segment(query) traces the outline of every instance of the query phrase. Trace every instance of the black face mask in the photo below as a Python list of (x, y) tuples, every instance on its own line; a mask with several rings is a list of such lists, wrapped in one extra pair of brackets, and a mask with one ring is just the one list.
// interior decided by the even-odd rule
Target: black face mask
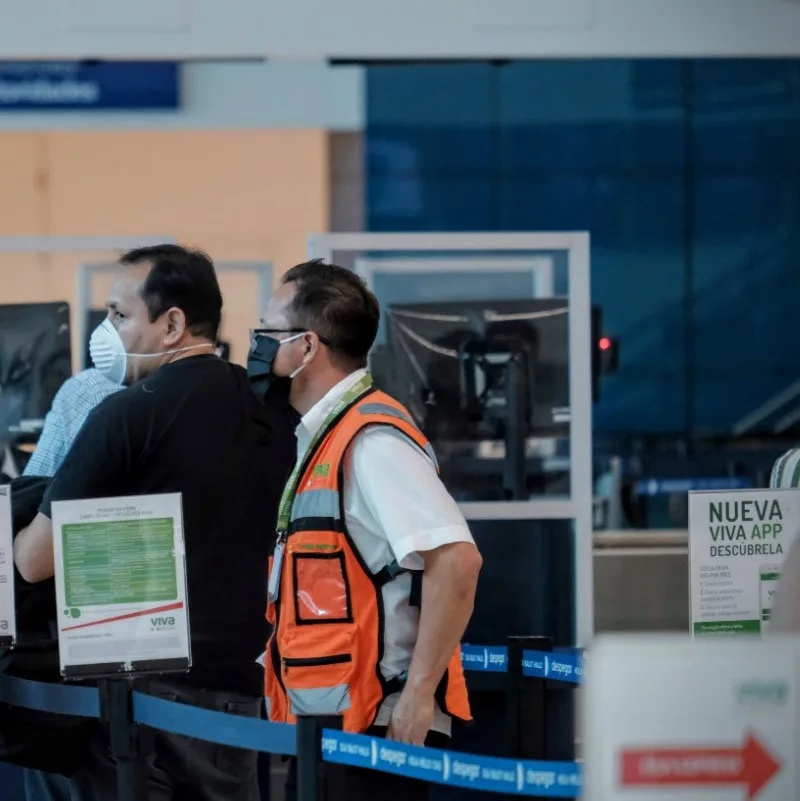
[(249, 352), (247, 364), (247, 374), (253, 389), (257, 396), (263, 399), (273, 388), (284, 384), (288, 385), (288, 380), (274, 375), (272, 367), (280, 345), (279, 341), (267, 336), (256, 336)]

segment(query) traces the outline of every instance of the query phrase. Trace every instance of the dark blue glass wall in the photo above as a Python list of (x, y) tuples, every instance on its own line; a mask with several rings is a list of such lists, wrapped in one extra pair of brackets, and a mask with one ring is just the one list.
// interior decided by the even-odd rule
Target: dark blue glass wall
[(608, 432), (722, 432), (800, 376), (800, 61), (641, 61), (563, 61), (375, 66), (368, 69), (368, 228), (375, 231), (589, 230), (592, 237), (592, 297), (603, 309), (606, 330), (621, 338), (620, 374), (604, 381), (603, 396), (595, 410), (595, 429)]

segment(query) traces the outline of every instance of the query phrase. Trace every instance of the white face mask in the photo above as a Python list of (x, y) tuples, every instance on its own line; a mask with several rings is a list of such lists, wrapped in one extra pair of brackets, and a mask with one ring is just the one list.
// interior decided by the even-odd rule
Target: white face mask
[(153, 358), (200, 348), (214, 348), (213, 343), (206, 343), (154, 353), (126, 353), (124, 344), (121, 339), (117, 330), (107, 318), (94, 330), (91, 336), (89, 346), (90, 355), (95, 368), (109, 380), (119, 385), (123, 385), (126, 375), (128, 358)]

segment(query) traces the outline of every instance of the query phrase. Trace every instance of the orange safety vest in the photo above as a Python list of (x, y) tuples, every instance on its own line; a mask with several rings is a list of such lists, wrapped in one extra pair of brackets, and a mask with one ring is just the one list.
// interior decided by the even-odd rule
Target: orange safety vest
[[(343, 478), (345, 453), (357, 434), (368, 426), (378, 425), (395, 427), (435, 461), (431, 447), (402, 405), (380, 391), (370, 389), (347, 405), (305, 457), (292, 506), (276, 598), (267, 607), (267, 619), (274, 628), (266, 653), (265, 684), (269, 720), (293, 723), (297, 715), (342, 715), (344, 731), (361, 733), (373, 724), (383, 699), (403, 688), (400, 680), (385, 681), (380, 669), (384, 646), (384, 615), (381, 587), (405, 571), (395, 563), (373, 574), (368, 570), (347, 531), (343, 516)], [(457, 647), (435, 695), (441, 710), (456, 718), (470, 721), (471, 717), (460, 653)], [(386, 481), (403, 479), (387, 475)]]

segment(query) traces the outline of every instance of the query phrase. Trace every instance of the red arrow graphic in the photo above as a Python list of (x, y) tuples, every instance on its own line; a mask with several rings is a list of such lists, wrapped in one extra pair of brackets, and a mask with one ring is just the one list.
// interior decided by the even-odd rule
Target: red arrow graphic
[(620, 753), (621, 787), (632, 787), (724, 785), (746, 785), (749, 799), (754, 799), (781, 770), (781, 764), (752, 734), (748, 734), (744, 746), (740, 748), (706, 748), (625, 749)]

